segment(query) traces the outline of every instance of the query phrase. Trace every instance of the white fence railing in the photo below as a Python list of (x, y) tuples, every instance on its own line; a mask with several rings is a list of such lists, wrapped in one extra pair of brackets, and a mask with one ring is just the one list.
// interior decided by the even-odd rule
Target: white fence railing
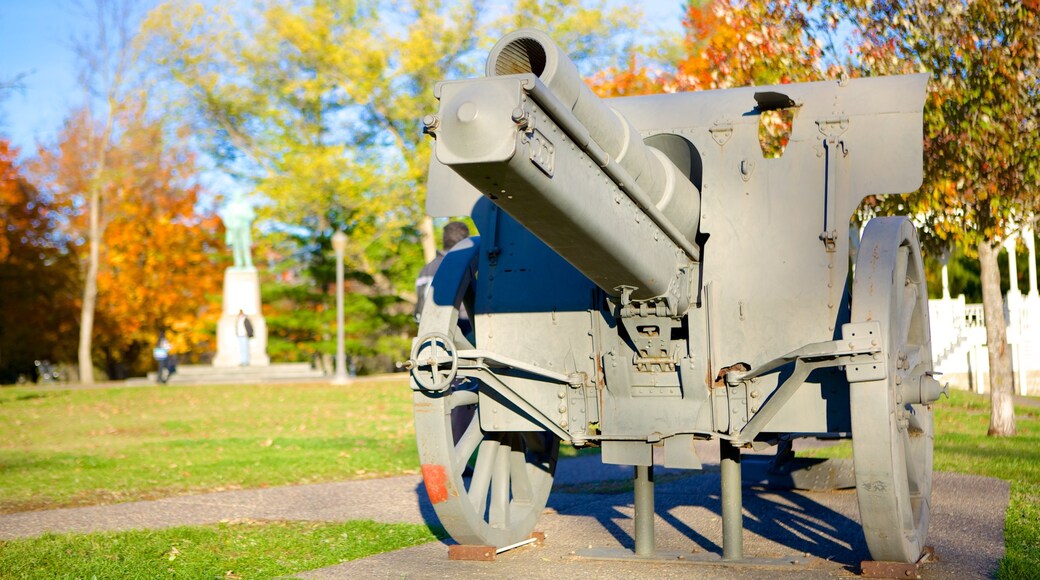
[[(982, 304), (966, 304), (963, 295), (955, 299), (929, 300), (929, 311), (932, 339), (933, 362), (937, 370), (946, 374), (953, 386), (985, 392), (988, 373), (987, 339), (984, 310)], [(1016, 392), (1020, 394), (1040, 394), (1040, 297), (1012, 294), (1006, 301), (1004, 310), (1008, 339), (1011, 350)]]

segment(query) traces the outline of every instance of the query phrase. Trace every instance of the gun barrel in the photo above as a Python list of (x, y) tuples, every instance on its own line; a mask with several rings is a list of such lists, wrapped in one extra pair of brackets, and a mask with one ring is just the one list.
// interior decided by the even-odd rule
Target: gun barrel
[(688, 277), (681, 275), (699, 255), (693, 243), (699, 222), (699, 191), (662, 150), (647, 146), (629, 123), (586, 88), (575, 66), (543, 32), (524, 29), (503, 38), (490, 53), (487, 78), (438, 84), (439, 114), (426, 120), (427, 130), (436, 137), (436, 158), (469, 182), (607, 292), (618, 296), (629, 289), (632, 300), (668, 297), (672, 313), (684, 310), (689, 301)]
[(487, 77), (529, 73), (537, 76), (556, 97), (562, 105), (568, 108), (587, 130), (592, 141), (601, 148), (608, 157), (618, 163), (647, 195), (649, 199), (690, 242), (694, 241), (699, 223), (699, 191), (683, 172), (659, 149), (646, 145), (639, 134), (624, 117), (611, 108), (591, 91), (582, 78), (576, 66), (547, 34), (535, 29), (521, 29), (505, 36), (499, 40), (490, 52), (486, 67)]

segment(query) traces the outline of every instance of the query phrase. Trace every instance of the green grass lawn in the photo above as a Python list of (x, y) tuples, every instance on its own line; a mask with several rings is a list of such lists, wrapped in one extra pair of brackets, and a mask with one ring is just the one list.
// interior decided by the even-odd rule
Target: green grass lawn
[[(337, 480), (417, 472), (417, 453), (412, 424), (410, 391), (403, 381), (359, 381), (345, 388), (326, 385), (257, 385), (125, 388), (89, 390), (0, 389), (0, 509), (7, 512), (154, 498), (193, 492)], [(1018, 407), (1018, 437), (987, 438), (988, 399), (956, 391), (936, 405), (935, 469), (1003, 478), (1012, 484), (1005, 531), (1007, 554), (1001, 563), (1001, 578), (1035, 577), (1040, 567), (1040, 407)], [(274, 566), (279, 550), (228, 552), (221, 547), (240, 537), (259, 546), (297, 536), (319, 553), (337, 524), (253, 523), (246, 525), (203, 526), (176, 530), (56, 536), (0, 543), (0, 577), (26, 575), (7, 571), (15, 563), (37, 562), (30, 554), (53, 550), (107, 566), (137, 558), (169, 557), (171, 547), (187, 546), (198, 555), (182, 569), (163, 559), (157, 574), (197, 577), (211, 576), (211, 561), (237, 575), (266, 577), (333, 563), (338, 559)], [(152, 576), (154, 571), (122, 574), (135, 568), (79, 568), (69, 576)], [(399, 536), (432, 539), (434, 533), (421, 526), (404, 526)], [(258, 559), (270, 551), (262, 569), (247, 568), (246, 560)], [(827, 454), (849, 454), (846, 444), (827, 450)], [(372, 548), (376, 552), (397, 547), (393, 542)]]
[(1018, 434), (1011, 438), (988, 437), (989, 411), (988, 397), (953, 391), (950, 400), (942, 399), (936, 405), (935, 469), (995, 477), (1009, 481), (1011, 490), (1005, 526), (1005, 540), (1006, 554), (1001, 563), (999, 577), (1009, 579), (1040, 578), (1040, 407), (1017, 406), (1016, 413)]
[(418, 472), (416, 445), (412, 423), (411, 394), (405, 381), (360, 381), (344, 387), (318, 384), (122, 388), (87, 390), (0, 389), (0, 512), (8, 512), (157, 498), (191, 492), (247, 488), (371, 477)]
[(0, 578), (180, 578), (201, 579), (276, 578), (392, 550), (428, 542), (444, 536), (440, 530), (432, 531), (425, 526), (410, 524), (383, 524), (367, 521), (340, 523), (242, 521), (208, 526), (181, 527), (168, 529), (86, 534), (49, 534), (41, 537), (0, 543)]

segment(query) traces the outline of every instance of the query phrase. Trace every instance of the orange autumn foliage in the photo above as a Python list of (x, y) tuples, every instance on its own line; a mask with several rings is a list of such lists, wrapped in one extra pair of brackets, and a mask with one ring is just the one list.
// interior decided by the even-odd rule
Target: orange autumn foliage
[[(180, 136), (170, 135), (162, 124), (148, 120), (139, 112), (107, 152), (106, 186), (102, 207), (102, 237), (94, 347), (95, 359), (102, 359), (112, 379), (127, 372), (139, 372), (150, 366), (151, 349), (160, 330), (166, 330), (176, 353), (188, 353), (211, 340), (212, 328), (219, 313), (219, 296), (221, 280), (222, 227), (216, 215), (197, 212), (200, 190), (193, 155), (177, 142)], [(42, 152), (36, 169), (61, 205), (66, 218), (67, 233), (81, 253), (85, 253), (86, 214), (82, 195), (91, 170), (88, 152), (99, 144), (92, 142), (91, 118), (80, 114), (68, 122), (55, 149)]]
[(64, 361), (71, 358), (75, 345), (65, 339), (75, 334), (75, 288), (78, 283), (78, 270), (62, 239), (53, 235), (56, 217), (50, 202), (23, 174), (16, 160), (18, 153), (6, 140), (0, 138), (0, 383), (10, 383), (20, 379), (32, 379), (35, 375), (34, 360)]
[(20, 175), (15, 164), (17, 151), (11, 147), (7, 141), (0, 139), (0, 231), (6, 235), (0, 235), (0, 262), (5, 262), (10, 253), (10, 241), (6, 232), (16, 232), (25, 226), (14, 222), (22, 216), (16, 216), (14, 212), (25, 204), (24, 195), (21, 190), (23, 186)]
[[(686, 58), (678, 63), (674, 90), (699, 90), (822, 80), (825, 72), (821, 65), (822, 48), (808, 36), (810, 25), (800, 3), (782, 0), (715, 0), (705, 3), (689, 2), (684, 20)], [(838, 71), (828, 71), (832, 75)]]
[(624, 69), (611, 68), (600, 72), (586, 81), (595, 94), (603, 98), (646, 95), (664, 92), (668, 92), (666, 84), (662, 81), (668, 77), (657, 74), (648, 66), (640, 65), (636, 54), (631, 54)]
[(613, 97), (811, 81), (835, 77), (841, 72), (837, 68), (823, 66), (823, 48), (810, 35), (818, 24), (809, 22), (804, 12), (806, 4), (783, 0), (710, 0), (688, 2), (683, 20), (684, 33), (681, 55), (678, 60), (659, 68), (672, 70), (657, 70), (637, 60), (637, 54), (630, 55), (625, 67), (608, 69), (590, 79), (589, 84), (597, 94), (603, 97)]

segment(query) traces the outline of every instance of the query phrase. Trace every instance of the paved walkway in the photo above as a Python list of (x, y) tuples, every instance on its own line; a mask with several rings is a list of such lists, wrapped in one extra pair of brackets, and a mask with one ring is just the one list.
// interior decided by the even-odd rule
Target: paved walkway
[[(631, 478), (631, 468), (601, 464), (596, 456), (561, 461), (557, 476), (558, 486), (538, 527), (548, 535), (544, 547), (524, 547), (502, 555), (493, 563), (448, 561), (446, 544), (437, 542), (299, 574), (303, 578), (437, 578), (448, 577), (597, 578), (614, 577), (653, 578), (685, 577), (735, 578), (827, 578), (851, 576), (868, 554), (859, 527), (854, 491), (824, 493), (775, 491), (744, 487), (746, 557), (772, 558), (799, 555), (804, 563), (786, 569), (732, 568), (688, 562), (721, 551), (719, 484), (715, 447), (704, 447), (705, 472), (684, 472), (659, 469), (656, 493), (656, 541), (659, 553), (671, 558), (670, 563), (598, 561), (581, 558), (583, 549), (633, 549), (632, 495), (595, 493), (597, 488), (584, 484)], [(0, 515), (0, 539), (34, 536), (46, 532), (83, 532), (196, 525), (236, 519), (277, 519), (331, 521), (366, 519), (387, 522), (434, 523), (436, 518), (418, 476), (200, 494), (143, 502)], [(1008, 483), (996, 479), (937, 472), (935, 479), (929, 542), (942, 559), (925, 569), (925, 578), (991, 578), (1003, 553), (1003, 529), (1009, 491)]]

